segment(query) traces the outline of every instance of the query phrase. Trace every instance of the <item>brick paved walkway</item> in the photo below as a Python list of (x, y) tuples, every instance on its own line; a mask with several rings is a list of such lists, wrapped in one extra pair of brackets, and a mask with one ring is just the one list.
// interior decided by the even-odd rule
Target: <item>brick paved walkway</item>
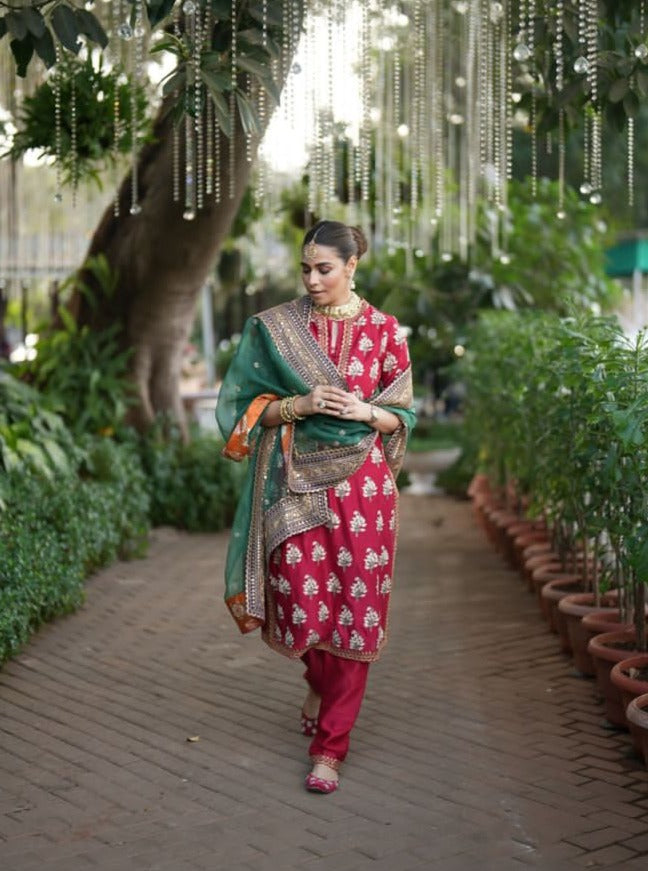
[(552, 871), (590, 867), (645, 869), (648, 865), (648, 775), (628, 754), (629, 738), (605, 733), (591, 683), (576, 679), (537, 614), (534, 601), (474, 528), (468, 505), (433, 496), (405, 496), (389, 646), (382, 661), (372, 668), (368, 691), (339, 792), (327, 798), (303, 792), (306, 742), (296, 728), (303, 688), (300, 667), (268, 651), (256, 636), (241, 637), (219, 601), (226, 535), (196, 536), (158, 530), (148, 560), (113, 566), (89, 581), (87, 603), (81, 612), (45, 628), (17, 660), (0, 672), (0, 868), (4, 871), (221, 871), (327, 871), (432, 869), (442, 871), (506, 871), (531, 866)]

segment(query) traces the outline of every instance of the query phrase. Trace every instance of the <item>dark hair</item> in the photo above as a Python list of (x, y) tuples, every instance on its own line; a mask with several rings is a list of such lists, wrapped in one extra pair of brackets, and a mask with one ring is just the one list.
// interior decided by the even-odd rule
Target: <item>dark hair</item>
[(368, 245), (364, 232), (360, 227), (350, 226), (337, 221), (321, 220), (312, 227), (305, 235), (303, 242), (303, 246), (313, 241), (318, 244), (334, 248), (345, 263), (352, 255), (359, 258), (367, 251)]

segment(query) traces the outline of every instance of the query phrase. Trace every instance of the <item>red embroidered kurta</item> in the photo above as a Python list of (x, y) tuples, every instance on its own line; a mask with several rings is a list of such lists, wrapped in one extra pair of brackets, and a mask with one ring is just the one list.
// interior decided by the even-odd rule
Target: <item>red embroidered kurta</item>
[[(385, 459), (381, 436), (377, 432), (375, 444), (363, 465), (350, 477), (326, 491), (332, 522), (289, 538), (271, 554), (266, 590), (267, 621), (263, 631), (264, 640), (273, 648), (291, 657), (298, 657), (311, 647), (324, 649), (343, 657), (369, 661), (376, 660), (386, 639), (389, 598), (391, 591), (397, 528), (397, 492), (394, 478)], [(338, 321), (315, 314), (309, 323), (313, 334), (345, 379), (349, 389), (365, 400), (386, 387), (410, 365), (405, 336), (394, 317), (386, 315), (368, 304), (355, 318)]]

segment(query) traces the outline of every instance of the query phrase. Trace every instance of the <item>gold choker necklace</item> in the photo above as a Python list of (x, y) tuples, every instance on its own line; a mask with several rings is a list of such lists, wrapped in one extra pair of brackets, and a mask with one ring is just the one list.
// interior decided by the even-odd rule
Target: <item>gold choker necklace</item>
[(319, 305), (313, 304), (313, 309), (317, 314), (337, 320), (347, 319), (353, 317), (359, 313), (363, 301), (355, 292), (351, 291), (350, 299), (345, 303), (341, 305)]

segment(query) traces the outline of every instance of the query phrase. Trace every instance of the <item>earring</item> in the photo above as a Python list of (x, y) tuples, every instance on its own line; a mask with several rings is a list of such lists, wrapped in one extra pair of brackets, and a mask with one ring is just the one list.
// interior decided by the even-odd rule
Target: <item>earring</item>
[(350, 288), (353, 290), (355, 289), (356, 285), (354, 278), (351, 278), (350, 284)]

